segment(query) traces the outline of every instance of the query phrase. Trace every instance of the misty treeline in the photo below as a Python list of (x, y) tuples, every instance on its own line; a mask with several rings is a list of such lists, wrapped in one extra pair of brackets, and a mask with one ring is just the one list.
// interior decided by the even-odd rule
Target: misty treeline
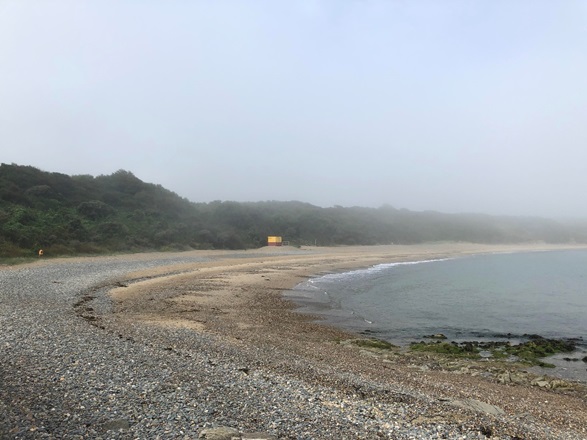
[(484, 243), (546, 242), (551, 243), (587, 242), (587, 222), (564, 223), (538, 218), (499, 217), (484, 215), (445, 214), (434, 212), (416, 212), (385, 206), (380, 208), (340, 207), (323, 208), (300, 202), (281, 202), (273, 201), (244, 203), (228, 202), (193, 203), (158, 185), (143, 182), (128, 171), (120, 170), (108, 176), (67, 175), (42, 171), (30, 166), (0, 164), (0, 257), (19, 257), (35, 255), (42, 248), (47, 255), (83, 254), (153, 250), (232, 249), (264, 247), (268, 235), (280, 235), (292, 245), (349, 245), (408, 244), (436, 241), (462, 241)]

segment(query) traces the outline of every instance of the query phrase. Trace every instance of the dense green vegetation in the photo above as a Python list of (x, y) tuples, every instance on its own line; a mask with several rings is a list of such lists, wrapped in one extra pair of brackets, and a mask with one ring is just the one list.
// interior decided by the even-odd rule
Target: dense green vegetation
[(344, 245), (407, 244), (434, 241), (462, 241), (492, 243), (523, 242), (547, 242), (554, 243), (587, 242), (587, 223), (568, 224), (536, 218), (497, 217), (467, 214), (460, 215), (400, 210), (386, 205), (380, 208), (342, 207), (321, 208), (306, 203), (273, 201), (249, 203), (225, 202), (193, 203), (158, 185), (143, 182), (128, 171), (120, 170), (108, 176), (67, 175), (42, 171), (30, 166), (0, 164), (0, 257), (34, 256), (38, 249), (44, 248), (46, 255), (134, 251), (154, 249), (238, 249), (264, 246), (268, 235), (280, 235), (292, 244)]

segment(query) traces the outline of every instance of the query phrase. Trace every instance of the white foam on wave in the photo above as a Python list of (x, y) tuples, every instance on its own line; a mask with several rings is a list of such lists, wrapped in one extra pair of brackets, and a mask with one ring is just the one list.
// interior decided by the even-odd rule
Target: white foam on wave
[(368, 268), (355, 270), (346, 272), (328, 274), (317, 277), (308, 281), (333, 280), (340, 280), (371, 275), (380, 272), (399, 266), (413, 265), (436, 262), (451, 260), (448, 258), (443, 258), (441, 259), (434, 259), (403, 262), (385, 263), (376, 265)]
[(440, 258), (434, 259), (412, 261), (402, 262), (384, 263), (372, 266), (368, 268), (360, 269), (344, 272), (327, 274), (308, 279), (296, 286), (295, 290), (303, 290), (322, 289), (324, 288), (316, 284), (319, 284), (323, 281), (341, 281), (365, 277), (400, 266), (414, 265), (451, 260), (455, 258)]

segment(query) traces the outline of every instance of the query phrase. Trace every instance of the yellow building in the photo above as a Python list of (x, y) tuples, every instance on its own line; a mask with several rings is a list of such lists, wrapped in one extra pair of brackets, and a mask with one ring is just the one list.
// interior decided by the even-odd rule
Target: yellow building
[(268, 246), (282, 246), (282, 237), (280, 236), (268, 236)]

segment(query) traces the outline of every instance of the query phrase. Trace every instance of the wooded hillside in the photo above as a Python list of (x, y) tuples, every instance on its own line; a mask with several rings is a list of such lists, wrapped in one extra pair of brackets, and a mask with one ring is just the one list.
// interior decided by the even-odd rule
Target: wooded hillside
[(272, 201), (249, 203), (227, 202), (193, 203), (158, 185), (143, 182), (128, 171), (120, 170), (108, 176), (67, 175), (42, 171), (30, 166), (0, 164), (0, 257), (32, 256), (42, 247), (47, 255), (176, 249), (238, 249), (264, 246), (268, 235), (280, 235), (294, 245), (342, 245), (405, 244), (432, 241), (463, 241), (489, 243), (530, 242), (542, 241), (552, 243), (587, 242), (587, 223), (564, 224), (551, 220), (536, 218), (499, 217), (471, 214), (444, 214), (436, 212), (416, 212), (385, 206), (380, 208), (342, 207), (322, 208), (305, 203)]

